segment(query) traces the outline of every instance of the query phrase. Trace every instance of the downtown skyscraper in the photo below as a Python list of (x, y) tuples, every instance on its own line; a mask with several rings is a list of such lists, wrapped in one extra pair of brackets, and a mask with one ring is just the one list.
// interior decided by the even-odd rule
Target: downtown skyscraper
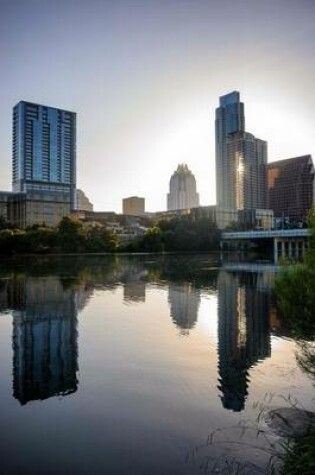
[(76, 114), (73, 112), (28, 102), (21, 101), (13, 108), (13, 192), (43, 192), (58, 195), (68, 196), (71, 209), (75, 208), (76, 170)]
[(220, 105), (216, 110), (215, 130), (216, 136), (216, 182), (217, 204), (220, 208), (231, 209), (267, 209), (267, 143), (245, 132), (245, 122), (244, 105), (240, 100), (240, 92), (234, 91), (220, 98)]
[(186, 164), (179, 164), (177, 169), (171, 177), (170, 182), (170, 191), (167, 196), (167, 210), (171, 210), (188, 209), (200, 206), (199, 205), (199, 195), (196, 190), (196, 181), (195, 177)]

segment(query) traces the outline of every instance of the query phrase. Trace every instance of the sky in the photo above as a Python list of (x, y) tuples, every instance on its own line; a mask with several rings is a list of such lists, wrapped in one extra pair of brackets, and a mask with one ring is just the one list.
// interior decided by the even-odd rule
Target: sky
[(135, 195), (145, 197), (147, 211), (165, 210), (170, 177), (179, 163), (186, 163), (195, 175), (201, 205), (215, 204), (215, 163), (214, 118), (220, 96), (237, 89), (245, 106), (245, 125), (247, 131), (268, 142), (268, 160), (272, 161), (307, 154), (315, 154), (315, 0), (0, 0), (0, 190), (11, 190), (12, 132), (12, 108), (21, 99), (77, 112), (77, 186), (83, 190), (94, 204), (94, 209), (121, 212), (122, 198)]

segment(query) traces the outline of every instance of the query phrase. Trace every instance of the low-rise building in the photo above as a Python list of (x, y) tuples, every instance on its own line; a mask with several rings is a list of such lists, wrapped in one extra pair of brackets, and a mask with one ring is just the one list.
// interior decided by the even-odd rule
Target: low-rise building
[(86, 195), (81, 189), (77, 189), (76, 192), (76, 209), (79, 210), (89, 211), (93, 211), (93, 205), (89, 199)]
[(145, 213), (145, 198), (138, 197), (136, 196), (131, 196), (133, 197), (124, 198), (122, 203), (123, 205), (123, 214), (133, 216), (143, 216)]
[(57, 226), (63, 217), (70, 215), (70, 198), (68, 190), (63, 193), (50, 190), (43, 191), (41, 190), (31, 190), (27, 192), (0, 192), (0, 214), (8, 222), (16, 227), (25, 228), (29, 226), (36, 225)]
[(238, 229), (270, 229), (274, 226), (273, 214), (273, 210), (255, 209), (246, 209), (242, 210), (222, 208), (214, 205), (210, 206), (203, 206), (186, 209), (174, 210), (155, 213), (154, 222), (157, 223), (161, 221), (170, 221), (185, 216), (190, 216), (191, 219), (195, 221), (199, 219), (208, 219), (210, 224), (215, 226), (219, 229), (225, 229), (229, 228)]

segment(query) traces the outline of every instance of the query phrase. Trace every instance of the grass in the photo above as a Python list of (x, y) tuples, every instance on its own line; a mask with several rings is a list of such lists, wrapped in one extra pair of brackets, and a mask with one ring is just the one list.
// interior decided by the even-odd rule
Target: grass
[(290, 438), (285, 444), (284, 464), (283, 465), (280, 472), (281, 475), (315, 475), (315, 429), (302, 436), (295, 438)]

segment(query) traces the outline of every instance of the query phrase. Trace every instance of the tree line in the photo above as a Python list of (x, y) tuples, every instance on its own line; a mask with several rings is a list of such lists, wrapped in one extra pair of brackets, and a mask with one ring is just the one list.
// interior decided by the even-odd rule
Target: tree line
[(219, 248), (220, 235), (218, 229), (205, 218), (194, 220), (190, 216), (185, 216), (168, 221), (162, 221), (148, 228), (144, 235), (126, 241), (102, 225), (88, 223), (66, 217), (62, 219), (58, 227), (48, 227), (44, 225), (36, 225), (23, 229), (15, 228), (0, 220), (0, 253), (3, 255), (35, 253), (41, 254), (58, 253), (141, 252), (190, 252), (215, 250)]

